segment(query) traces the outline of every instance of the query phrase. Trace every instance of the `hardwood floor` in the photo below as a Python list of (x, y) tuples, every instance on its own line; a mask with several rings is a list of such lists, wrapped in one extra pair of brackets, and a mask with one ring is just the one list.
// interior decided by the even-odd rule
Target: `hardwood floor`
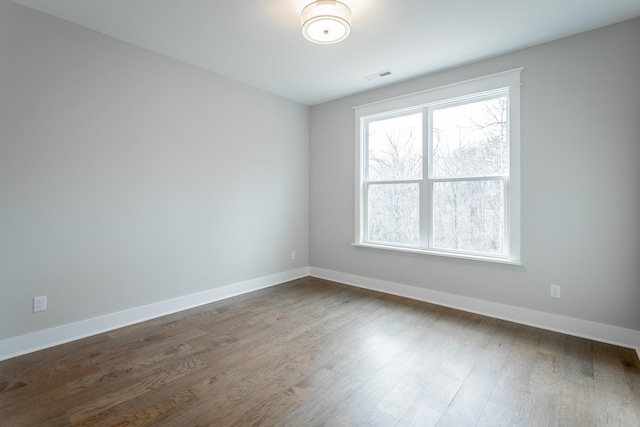
[(640, 426), (640, 363), (634, 351), (424, 303), (311, 278), (305, 278), (13, 359), (0, 362), (0, 426), (57, 426), (80, 425), (128, 426), (317, 426)]

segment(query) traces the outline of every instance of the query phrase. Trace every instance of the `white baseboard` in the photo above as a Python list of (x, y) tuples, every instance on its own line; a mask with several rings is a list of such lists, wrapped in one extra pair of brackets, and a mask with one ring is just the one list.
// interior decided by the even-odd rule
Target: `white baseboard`
[(0, 361), (69, 342), (180, 311), (294, 280), (308, 275), (358, 287), (369, 289), (431, 303), (549, 330), (634, 349), (640, 359), (640, 331), (634, 330), (522, 308), (391, 282), (314, 267), (301, 268), (225, 286), (156, 303), (77, 322), (0, 341)]
[(304, 267), (297, 269), (258, 278), (172, 299), (130, 309), (57, 327), (7, 339), (0, 341), (0, 361), (69, 342), (180, 311), (272, 286), (309, 275), (309, 267)]
[(488, 301), (385, 281), (310, 266), (310, 275), (316, 277), (354, 286), (409, 298), (478, 314), (575, 336), (634, 349), (640, 359), (640, 331), (579, 319), (517, 307)]

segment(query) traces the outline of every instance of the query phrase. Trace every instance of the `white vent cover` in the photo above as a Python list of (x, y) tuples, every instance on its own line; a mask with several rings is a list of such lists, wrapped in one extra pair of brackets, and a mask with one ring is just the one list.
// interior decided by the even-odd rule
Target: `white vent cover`
[(390, 70), (384, 70), (373, 74), (369, 75), (365, 77), (368, 80), (374, 80), (383, 77), (385, 77), (392, 74)]

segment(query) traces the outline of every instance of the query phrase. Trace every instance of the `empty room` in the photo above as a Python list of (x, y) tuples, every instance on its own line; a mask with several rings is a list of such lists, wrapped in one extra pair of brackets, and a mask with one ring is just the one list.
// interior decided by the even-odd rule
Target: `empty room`
[(563, 1), (377, 0), (0, 0), (0, 427), (8, 426), (640, 426), (640, 3), (636, 0), (569, 0)]

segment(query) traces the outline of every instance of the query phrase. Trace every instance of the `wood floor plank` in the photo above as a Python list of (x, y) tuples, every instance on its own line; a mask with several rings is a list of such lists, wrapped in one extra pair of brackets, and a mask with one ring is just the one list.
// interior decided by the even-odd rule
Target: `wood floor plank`
[(421, 378), (422, 384), (421, 394), (417, 397), (417, 402), (423, 405), (442, 413), (446, 410), (451, 402), (458, 392), (464, 382), (436, 373)]
[(67, 411), (69, 418), (73, 423), (77, 423), (87, 418), (91, 417), (116, 405), (133, 399), (155, 388), (163, 387), (192, 370), (201, 368), (206, 366), (199, 358), (190, 358), (171, 365), (153, 375), (148, 375), (132, 383), (124, 388), (116, 389), (92, 398), (90, 402), (81, 401), (80, 404), (75, 405)]
[(505, 365), (509, 363), (514, 344), (517, 336), (517, 328), (515, 324), (507, 322), (503, 322), (486, 344), (479, 352), (477, 360), (469, 374), (465, 379), (465, 382), (486, 388), (493, 389)]
[[(361, 427), (392, 427), (397, 425), (398, 421), (396, 418), (394, 418), (386, 413), (374, 408), (361, 420), (355, 425)], [(326, 426), (341, 425), (341, 424), (325, 424)], [(355, 424), (342, 424), (348, 426), (354, 425)]]
[[(326, 426), (341, 425), (352, 426), (358, 424), (362, 424), (364, 420), (370, 419), (371, 412), (377, 412), (375, 407), (377, 402), (384, 398), (390, 391), (390, 385), (379, 382), (374, 379), (371, 379), (358, 388), (343, 401), (336, 405), (323, 421)], [(397, 422), (397, 419), (392, 417), (382, 417), (386, 419), (391, 418)]]
[(640, 409), (635, 404), (635, 400), (629, 389), (629, 385), (617, 347), (608, 344), (594, 343), (593, 363), (595, 386), (595, 404), (597, 412), (598, 426), (627, 425), (640, 425)]
[(49, 427), (67, 427), (71, 425), (70, 421), (64, 412), (51, 409), (45, 412), (38, 410), (40, 411), (23, 412), (17, 415), (7, 418), (4, 417), (0, 419), (0, 426), (6, 427), (21, 426), (38, 427), (36, 426)]
[(79, 426), (106, 427), (120, 425), (130, 425), (130, 423), (125, 421), (136, 415), (136, 412), (130, 403), (131, 402), (126, 401), (112, 407), (104, 411), (102, 411), (73, 424), (71, 425)]
[(119, 418), (115, 423), (108, 424), (112, 426), (122, 425), (120, 426), (149, 426), (154, 425), (160, 421), (169, 417), (173, 414), (189, 406), (199, 400), (190, 391), (184, 391), (178, 394), (133, 414)]
[(257, 405), (253, 406), (243, 413), (231, 424), (225, 425), (238, 426), (270, 426), (276, 424), (282, 418), (283, 414), (288, 414), (301, 405), (285, 393), (277, 393)]
[(432, 427), (436, 426), (443, 413), (416, 402), (409, 409), (400, 420), (396, 427)]
[(302, 425), (311, 425), (327, 419), (333, 412), (335, 407), (339, 406), (341, 402), (345, 401), (348, 397), (369, 380), (370, 371), (375, 368), (372, 362), (355, 362), (348, 374), (342, 375), (333, 383), (329, 387), (324, 389), (322, 393), (322, 398), (309, 400), (294, 411), (286, 416), (276, 425), (294, 427)]
[(301, 279), (187, 310), (31, 354), (0, 362), (0, 426), (14, 427), (90, 425), (119, 426), (448, 426), (638, 426), (640, 419), (640, 363), (635, 351), (552, 332), (315, 278)]
[(219, 404), (220, 401), (210, 397), (205, 399), (200, 394), (200, 399), (207, 401), (210, 405), (206, 423), (224, 426), (236, 424), (241, 417), (246, 414), (251, 414), (255, 415), (260, 413), (273, 412), (277, 408), (292, 408), (298, 406), (295, 402), (286, 395), (285, 391), (305, 377), (289, 363), (285, 363), (270, 370), (248, 377), (241, 383), (236, 383), (233, 387), (224, 390), (223, 404)]
[(559, 424), (568, 426), (573, 425), (587, 426), (592, 425), (597, 425), (597, 415), (595, 407), (595, 383), (593, 375), (593, 366), (592, 345), (591, 341), (570, 337), (566, 337), (565, 351), (561, 362), (560, 369), (561, 380), (557, 385), (560, 394), (559, 411)]
[[(4, 395), (0, 399), (2, 405), (0, 408), (0, 421), (21, 415), (29, 417), (40, 416), (40, 410), (37, 414), (29, 409), (37, 406), (43, 413), (64, 413), (65, 404), (72, 395), (63, 383), (53, 387), (43, 388), (35, 386), (32, 393), (16, 395), (11, 392)], [(14, 425), (32, 425), (18, 423)], [(22, 392), (22, 389), (17, 390)]]
[(559, 396), (558, 391), (560, 372), (559, 367), (560, 357), (547, 353), (541, 352), (537, 355), (530, 378), (528, 390), (525, 397), (524, 403), (519, 422), (519, 425), (526, 426), (555, 425), (559, 425)]
[[(640, 407), (640, 362), (634, 350), (623, 348), (619, 348), (620, 357), (622, 362), (625, 375), (627, 379), (627, 383), (632, 394), (631, 398), (633, 402), (633, 407), (636, 408)], [(636, 417), (640, 417), (640, 414), (637, 413)]]
[(517, 325), (518, 335), (512, 347), (508, 357), (503, 365), (497, 380), (492, 390), (489, 400), (494, 403), (516, 412), (520, 413), (526, 397), (530, 390), (530, 380), (534, 365), (537, 357), (539, 345), (541, 338), (541, 331), (535, 329), (530, 327)]
[(437, 425), (442, 427), (449, 426), (453, 427), (476, 426), (483, 412), (489, 397), (491, 390), (483, 387), (472, 384), (463, 384), (460, 388), (451, 402), (440, 418)]
[(327, 388), (336, 381), (337, 377), (335, 373), (323, 367), (321, 367), (314, 372), (307, 376), (300, 382), (289, 388), (286, 392), (293, 400), (300, 404), (302, 404), (322, 394), (323, 390)]
[[(234, 368), (240, 368), (247, 372), (247, 369), (234, 363), (231, 359), (226, 363), (215, 363), (215, 357), (200, 348), (197, 352), (193, 346), (192, 351), (188, 356), (195, 357), (199, 357), (206, 365), (196, 370), (192, 370), (185, 372), (183, 376), (172, 381), (170, 387), (156, 387), (135, 398), (131, 402), (135, 408), (140, 409), (150, 406), (169, 398), (180, 391), (190, 389), (198, 384), (209, 381), (214, 381), (216, 377), (226, 370)], [(227, 351), (225, 346), (221, 346), (217, 343), (213, 343), (211, 352), (222, 351)]]
[(518, 423), (520, 412), (500, 405), (490, 401), (488, 401), (485, 406), (479, 420), (478, 419), (477, 427), (509, 427), (516, 426)]
[(415, 402), (422, 388), (416, 383), (405, 377), (401, 379), (397, 383), (382, 399), (376, 406), (376, 409), (386, 413), (398, 420), (401, 419), (408, 410)]

